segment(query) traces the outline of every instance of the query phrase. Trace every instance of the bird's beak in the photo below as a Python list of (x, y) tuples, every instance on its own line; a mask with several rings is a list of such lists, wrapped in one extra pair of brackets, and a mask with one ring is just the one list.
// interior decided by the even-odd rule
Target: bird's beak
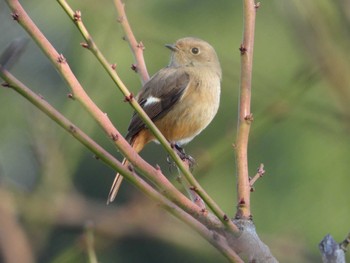
[(175, 52), (178, 51), (178, 47), (174, 44), (167, 44), (164, 46)]

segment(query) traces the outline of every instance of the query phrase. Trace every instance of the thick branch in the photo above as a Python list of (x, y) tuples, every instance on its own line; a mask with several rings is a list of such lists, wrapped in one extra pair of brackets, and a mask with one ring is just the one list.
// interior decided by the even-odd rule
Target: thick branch
[[(322, 240), (319, 245), (319, 248), (322, 255), (322, 262), (325, 263), (344, 263), (346, 262), (345, 257), (345, 247), (343, 247), (343, 243), (339, 244), (338, 244), (330, 234), (327, 234)], [(349, 242), (349, 237), (348, 237), (344, 240), (348, 240), (346, 241)]]

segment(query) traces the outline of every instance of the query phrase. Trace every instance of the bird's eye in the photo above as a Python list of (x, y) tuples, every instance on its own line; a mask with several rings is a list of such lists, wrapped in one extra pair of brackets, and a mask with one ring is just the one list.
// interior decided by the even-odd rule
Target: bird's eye
[(196, 47), (194, 47), (191, 49), (191, 53), (195, 55), (199, 54), (199, 49)]

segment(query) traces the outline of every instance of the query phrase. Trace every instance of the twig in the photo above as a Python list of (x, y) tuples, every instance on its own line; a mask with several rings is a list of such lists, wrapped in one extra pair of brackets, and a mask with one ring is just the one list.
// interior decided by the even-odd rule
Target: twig
[(86, 225), (85, 238), (87, 251), (88, 255), (89, 263), (98, 263), (98, 262), (94, 246), (94, 240), (93, 223), (91, 222), (87, 222)]
[[(87, 42), (89, 48), (99, 61), (108, 73), (112, 79), (124, 95), (126, 99), (132, 106), (144, 122), (176, 163), (181, 172), (192, 186), (196, 189), (196, 192), (225, 226), (232, 232), (238, 234), (239, 232), (238, 228), (229, 220), (227, 216), (209, 195), (205, 191), (200, 185), (191, 173), (188, 168), (177, 154), (172, 148), (170, 144), (158, 129), (152, 121), (125, 86), (118, 75), (110, 66), (106, 59), (97, 47), (82, 21), (80, 12), (76, 11), (74, 12), (65, 0), (57, 0), (62, 7), (76, 25), (80, 32)], [(134, 160), (130, 160), (128, 156), (126, 156), (132, 163), (136, 162)]]
[(253, 118), (250, 107), (251, 101), (251, 87), (252, 73), (253, 57), (254, 35), (255, 28), (256, 6), (254, 0), (244, 0), (243, 4), (244, 24), (243, 41), (239, 49), (241, 53), (241, 80), (240, 87), (239, 110), (239, 118), (237, 132), (237, 138), (235, 146), (237, 173), (237, 198), (238, 202), (236, 214), (236, 218), (245, 219), (251, 218), (250, 203), (250, 189), (247, 152), (250, 128)]
[(125, 12), (125, 4), (120, 0), (114, 0), (114, 3), (116, 7), (116, 9), (118, 13), (118, 22), (121, 24), (126, 35), (126, 39), (129, 44), (136, 61), (136, 65), (132, 65), (136, 67), (134, 67), (135, 72), (137, 72), (140, 76), (143, 85), (144, 84), (149, 80), (149, 75), (147, 71), (146, 64), (143, 56), (144, 46), (142, 42), (137, 42), (129, 23), (128, 20), (127, 16)]
[(260, 164), (259, 169), (258, 167), (257, 172), (253, 178), (249, 180), (250, 184), (251, 191), (252, 191), (254, 183), (265, 174), (264, 165), (265, 164)]

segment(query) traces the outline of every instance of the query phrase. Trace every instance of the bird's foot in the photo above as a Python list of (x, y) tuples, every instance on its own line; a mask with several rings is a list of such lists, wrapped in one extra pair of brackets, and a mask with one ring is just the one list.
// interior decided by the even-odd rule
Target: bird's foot
[(195, 159), (191, 156), (185, 153), (184, 149), (177, 144), (175, 144), (177, 143), (173, 144), (173, 148), (175, 149), (177, 154), (181, 159), (183, 161), (187, 163), (190, 169), (194, 169), (193, 168), (195, 164)]

